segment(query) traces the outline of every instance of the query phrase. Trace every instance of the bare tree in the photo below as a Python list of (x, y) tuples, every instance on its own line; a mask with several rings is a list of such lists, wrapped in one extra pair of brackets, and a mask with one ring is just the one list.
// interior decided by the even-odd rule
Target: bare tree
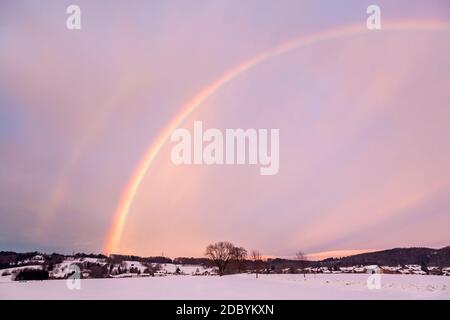
[(296, 254), (296, 259), (298, 262), (298, 266), (303, 274), (305, 279), (306, 279), (306, 272), (305, 274), (306, 263), (307, 259), (303, 253), (304, 252), (298, 251)]
[(226, 268), (229, 263), (234, 257), (235, 251), (236, 253), (235, 247), (232, 243), (224, 241), (213, 244), (207, 246), (205, 254), (208, 258), (212, 260), (212, 261), (218, 269), (218, 272), (221, 277), (224, 273)]
[(242, 247), (234, 247), (233, 254), (233, 258), (232, 256), (233, 262), (234, 262), (238, 273), (241, 273), (244, 267), (247, 256), (247, 254), (248, 254), (246, 249)]
[(262, 266), (262, 262), (263, 264), (261, 253), (257, 250), (252, 250), (251, 253), (251, 258), (254, 263), (256, 278), (258, 278), (258, 275)]

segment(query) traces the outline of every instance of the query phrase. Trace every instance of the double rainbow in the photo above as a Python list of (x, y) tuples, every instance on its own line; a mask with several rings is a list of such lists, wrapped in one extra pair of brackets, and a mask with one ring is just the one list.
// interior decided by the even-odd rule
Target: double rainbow
[(118, 205), (114, 215), (113, 222), (109, 231), (104, 251), (109, 254), (115, 252), (120, 241), (125, 224), (132, 204), (142, 182), (150, 166), (164, 145), (170, 137), (173, 130), (180, 126), (191, 114), (220, 89), (230, 82), (234, 80), (247, 71), (274, 57), (284, 54), (292, 50), (304, 47), (328, 40), (360, 35), (371, 32), (400, 31), (431, 31), (450, 30), (450, 25), (448, 22), (429, 20), (422, 20), (418, 21), (408, 21), (383, 23), (382, 31), (369, 31), (364, 24), (334, 29), (304, 37), (296, 38), (288, 41), (276, 47), (261, 53), (230, 70), (204, 88), (196, 95), (182, 106), (179, 112), (174, 118), (158, 135), (154, 141), (149, 147), (139, 163), (135, 168), (122, 194)]

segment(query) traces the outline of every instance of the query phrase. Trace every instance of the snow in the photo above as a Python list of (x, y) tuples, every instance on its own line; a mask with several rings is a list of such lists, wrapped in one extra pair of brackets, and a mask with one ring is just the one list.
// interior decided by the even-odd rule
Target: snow
[(213, 268), (204, 268), (203, 266), (197, 265), (188, 265), (166, 264), (162, 264), (161, 267), (162, 271), (173, 274), (176, 273), (177, 268), (179, 269), (181, 274), (190, 275), (202, 274), (203, 272), (214, 273)]
[(369, 274), (308, 274), (305, 281), (302, 274), (282, 274), (260, 275), (257, 280), (253, 274), (242, 274), (219, 277), (215, 276), (177, 276), (107, 279), (87, 279), (81, 280), (81, 290), (69, 290), (66, 285), (66, 280), (56, 280), (21, 282), (15, 282), (1, 279), (0, 286), (0, 299), (416, 299), (450, 299), (450, 277), (443, 276), (399, 275), (381, 274), (381, 290), (369, 290), (366, 285)]
[(146, 269), (146, 265), (145, 267), (141, 262), (135, 261), (123, 261), (122, 264), (123, 267), (127, 269), (136, 268), (142, 272)]
[[(159, 276), (164, 276), (172, 274), (176, 274), (179, 268), (179, 275), (196, 275), (215, 274), (214, 268), (206, 268), (200, 265), (185, 265), (168, 263), (166, 264), (162, 264), (152, 263), (151, 265), (155, 266), (159, 265), (160, 269), (155, 274)], [(107, 263), (104, 259), (90, 258), (86, 257), (80, 258), (68, 257), (61, 263), (55, 264), (52, 271), (50, 271), (50, 277), (57, 279), (65, 279), (75, 270), (70, 267), (73, 265), (82, 265), (88, 263), (103, 265)], [(114, 274), (110, 277), (119, 278), (139, 277), (149, 275), (144, 273), (148, 266), (138, 261), (125, 260), (120, 263), (114, 265), (112, 271), (117, 272), (120, 267), (122, 271), (120, 274)], [(23, 269), (42, 269), (42, 264), (32, 265), (8, 268), (0, 270), (0, 282), (10, 281), (11, 274), (17, 273)], [(89, 273), (83, 273), (85, 277), (89, 277)], [(139, 273), (133, 272), (139, 269)], [(39, 261), (34, 261), (35, 263), (39, 263)]]
[(30, 265), (26, 266), (16, 267), (11, 268), (3, 269), (0, 270), (0, 284), (3, 282), (8, 282), (12, 281), (12, 275), (15, 274), (19, 273), (21, 270), (30, 269), (42, 269), (42, 265)]
[(421, 269), (422, 269), (420, 265), (406, 265), (405, 267), (410, 270), (417, 271), (421, 271)]
[(106, 264), (106, 260), (104, 259), (93, 258), (87, 257), (81, 257), (83, 258), (75, 259), (80, 261), (82, 262), (86, 262), (102, 264)]
[(94, 263), (98, 264), (103, 265), (106, 263), (103, 259), (91, 258), (86, 257), (80, 258), (76, 258), (70, 257), (61, 263), (54, 266), (54, 269), (50, 273), (51, 276), (57, 278), (65, 278), (65, 277), (73, 272), (73, 269), (70, 268), (71, 265), (87, 263)]

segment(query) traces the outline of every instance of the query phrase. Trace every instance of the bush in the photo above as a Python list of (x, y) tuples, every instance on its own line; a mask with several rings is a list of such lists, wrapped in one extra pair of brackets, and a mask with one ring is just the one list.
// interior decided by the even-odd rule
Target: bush
[(93, 278), (106, 278), (108, 274), (108, 270), (107, 266), (95, 265), (94, 265), (90, 267), (90, 277)]
[(45, 270), (31, 269), (24, 269), (17, 274), (14, 280), (17, 281), (22, 281), (41, 280), (47, 280), (49, 277), (49, 272)]

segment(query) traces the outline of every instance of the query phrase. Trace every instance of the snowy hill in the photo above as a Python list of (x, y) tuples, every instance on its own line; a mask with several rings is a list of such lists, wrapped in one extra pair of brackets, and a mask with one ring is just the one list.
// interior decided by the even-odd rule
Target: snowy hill
[[(5, 252), (0, 252), (0, 281), (8, 281), (17, 279), (26, 280), (36, 279), (33, 270), (42, 270), (34, 272), (51, 279), (65, 279), (78, 271), (80, 278), (121, 278), (178, 275), (213, 275), (217, 273), (206, 258), (181, 258), (171, 259), (164, 257), (145, 257), (116, 255), (76, 254), (68, 256), (57, 254), (48, 255), (36, 252), (25, 253)], [(426, 275), (435, 275), (450, 276), (450, 246), (442, 249), (415, 248), (401, 249), (394, 249), (368, 253), (335, 259), (327, 259), (320, 261), (306, 261), (304, 268), (299, 268), (299, 261), (280, 259), (268, 259), (261, 271), (265, 273), (299, 273), (322, 274), (351, 273), (368, 273)], [(241, 272), (254, 272), (254, 266), (251, 261), (245, 261)]]

